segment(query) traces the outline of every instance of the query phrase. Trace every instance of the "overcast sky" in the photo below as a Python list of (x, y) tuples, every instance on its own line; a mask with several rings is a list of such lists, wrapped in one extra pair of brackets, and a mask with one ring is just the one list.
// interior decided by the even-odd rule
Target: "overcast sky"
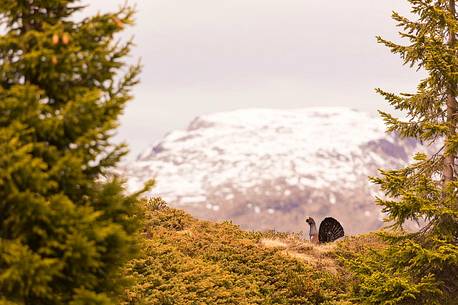
[[(406, 1), (392, 0), (357, 0), (335, 1), (289, 0), (130, 0), (137, 8), (137, 23), (125, 36), (134, 35), (136, 44), (132, 59), (141, 58), (144, 66), (140, 85), (134, 90), (135, 98), (128, 106), (122, 119), (117, 139), (128, 141), (131, 149), (131, 158), (158, 140), (169, 131), (185, 127), (196, 115), (242, 108), (264, 107), (271, 108), (300, 108), (314, 106), (346, 106), (375, 114), (377, 109), (389, 110), (386, 102), (373, 91), (376, 86), (395, 91), (412, 91), (421, 75), (401, 65), (401, 60), (375, 41), (375, 36), (380, 35), (390, 39), (396, 39), (397, 28), (390, 17), (392, 9), (407, 15), (408, 9)], [(84, 14), (91, 14), (99, 10), (104, 12), (113, 10), (125, 0), (86, 0), (82, 2), (90, 5)]]

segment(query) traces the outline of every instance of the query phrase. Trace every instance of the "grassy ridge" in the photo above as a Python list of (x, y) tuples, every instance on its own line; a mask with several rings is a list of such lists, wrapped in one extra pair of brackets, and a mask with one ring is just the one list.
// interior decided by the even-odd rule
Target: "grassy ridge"
[(196, 220), (182, 211), (165, 207), (159, 200), (152, 200), (147, 208), (145, 236), (141, 257), (131, 262), (127, 271), (128, 276), (137, 282), (128, 292), (125, 304), (299, 304), (338, 304), (348, 285), (347, 279), (341, 276), (345, 273), (335, 259), (336, 247), (322, 246), (314, 246), (297, 236), (277, 233), (245, 232), (229, 222), (217, 223)]

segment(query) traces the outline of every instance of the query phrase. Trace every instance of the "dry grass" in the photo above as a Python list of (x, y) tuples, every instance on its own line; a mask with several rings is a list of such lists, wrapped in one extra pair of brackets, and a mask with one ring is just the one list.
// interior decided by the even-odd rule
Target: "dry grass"
[(261, 238), (260, 243), (264, 246), (268, 248), (287, 248), (288, 246), (288, 244), (283, 241), (276, 239)]
[(284, 250), (278, 252), (282, 255), (295, 258), (313, 266), (319, 270), (325, 270), (334, 274), (338, 274), (338, 265), (333, 254), (336, 247), (336, 243), (331, 243), (319, 245), (314, 244), (295, 235), (290, 235), (279, 238), (264, 238), (260, 239), (260, 243), (263, 247), (270, 248), (279, 248)]

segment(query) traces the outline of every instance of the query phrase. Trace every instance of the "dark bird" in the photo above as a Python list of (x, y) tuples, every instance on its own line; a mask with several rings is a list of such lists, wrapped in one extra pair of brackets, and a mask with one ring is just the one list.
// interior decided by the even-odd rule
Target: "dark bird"
[(318, 232), (317, 229), (316, 224), (313, 218), (309, 217), (305, 220), (310, 226), (310, 232), (309, 234), (311, 242), (316, 244), (323, 243), (332, 242), (344, 236), (344, 230), (341, 224), (335, 219), (331, 217), (326, 217), (321, 223)]

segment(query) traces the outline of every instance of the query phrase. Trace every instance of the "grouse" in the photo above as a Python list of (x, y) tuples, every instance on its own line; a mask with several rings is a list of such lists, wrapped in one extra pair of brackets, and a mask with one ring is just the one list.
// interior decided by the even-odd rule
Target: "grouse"
[(321, 223), (318, 232), (317, 229), (316, 224), (313, 218), (309, 217), (305, 220), (310, 226), (310, 232), (309, 234), (311, 242), (316, 244), (323, 243), (331, 242), (336, 240), (344, 236), (344, 230), (341, 224), (335, 219), (331, 217), (326, 217)]

